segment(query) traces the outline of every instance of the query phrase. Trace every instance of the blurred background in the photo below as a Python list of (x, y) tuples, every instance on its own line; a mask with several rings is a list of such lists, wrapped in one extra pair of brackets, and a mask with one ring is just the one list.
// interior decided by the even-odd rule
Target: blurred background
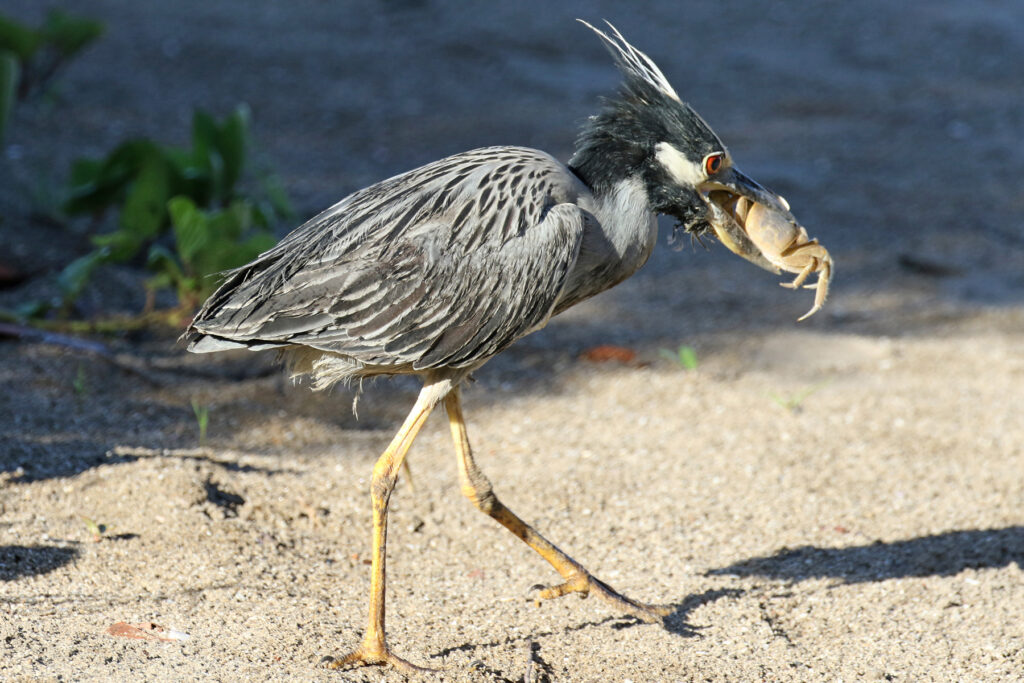
[[(1024, 144), (1024, 6), (1013, 2), (929, 2), (907, 6), (884, 2), (664, 2), (462, 3), (443, 0), (129, 3), (95, 0), (60, 3), (7, 0), (2, 15), (27, 27), (44, 27), (53, 9), (97, 22), (102, 31), (12, 107), (5, 128), (0, 176), (4, 280), (0, 307), (52, 319), (139, 313), (149, 306), (175, 306), (175, 267), (189, 269), (171, 235), (130, 237), (126, 258), (100, 260), (67, 302), (68, 264), (97, 250), (96, 235), (116, 231), (133, 176), (122, 182), (120, 201), (95, 202), (96, 181), (75, 160), (91, 159), (94, 169), (125, 141), (144, 139), (187, 155), (195, 151), (194, 116), (200, 110), (223, 126), (243, 106), (249, 144), (235, 189), (221, 197), (223, 207), (239, 197), (265, 208), (270, 199), (288, 197), (288, 206), (266, 208), (254, 229), (278, 236), (355, 189), (446, 155), (481, 145), (532, 145), (567, 160), (579, 126), (617, 85), (618, 75), (598, 40), (574, 19), (609, 20), (659, 64), (677, 89), (718, 132), (744, 172), (787, 197), (799, 219), (830, 249), (837, 267), (827, 309), (801, 326), (840, 326), (851, 331), (904, 334), (954, 312), (1019, 305), (1024, 286)], [(574, 325), (556, 325), (557, 344), (587, 344), (596, 326), (608, 342), (642, 344), (722, 329), (788, 325), (811, 305), (811, 292), (793, 294), (719, 247), (658, 250), (647, 268), (617, 290), (570, 313)]]

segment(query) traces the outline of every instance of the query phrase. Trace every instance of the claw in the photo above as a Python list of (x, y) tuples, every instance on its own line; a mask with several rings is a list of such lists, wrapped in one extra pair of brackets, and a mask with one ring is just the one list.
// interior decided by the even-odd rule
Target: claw
[(651, 605), (639, 602), (617, 592), (610, 586), (584, 571), (577, 571), (568, 577), (566, 581), (550, 586), (536, 585), (530, 590), (539, 590), (534, 599), (535, 605), (540, 606), (542, 600), (556, 598), (575, 592), (580, 594), (581, 599), (593, 594), (610, 604), (617, 610), (648, 623), (664, 624), (664, 618), (672, 614), (673, 608), (667, 606)]
[[(771, 264), (782, 270), (797, 274), (792, 282), (779, 284), (790, 289), (804, 288), (817, 290), (813, 308), (797, 320), (802, 321), (821, 309), (826, 300), (832, 273), (832, 260), (827, 250), (815, 239), (811, 239), (804, 228), (794, 221), (791, 215), (760, 203), (753, 203), (741, 218), (745, 233)], [(813, 273), (818, 273), (817, 283), (805, 284), (806, 279)]]
[(327, 656), (321, 659), (319, 666), (334, 670), (345, 670), (364, 666), (389, 665), (406, 674), (414, 674), (436, 672), (437, 670), (416, 665), (392, 653), (384, 641), (382, 637), (377, 637), (372, 633), (368, 633), (358, 648), (338, 658)]
[(809, 311), (797, 319), (798, 323), (808, 318), (815, 313), (820, 310), (821, 310), (822, 306), (816, 303)]
[(438, 670), (416, 665), (395, 655), (384, 645), (369, 647), (364, 642), (359, 648), (339, 658), (325, 656), (320, 662), (320, 666), (333, 670), (346, 670), (364, 666), (389, 665), (406, 674), (431, 673), (436, 673)]

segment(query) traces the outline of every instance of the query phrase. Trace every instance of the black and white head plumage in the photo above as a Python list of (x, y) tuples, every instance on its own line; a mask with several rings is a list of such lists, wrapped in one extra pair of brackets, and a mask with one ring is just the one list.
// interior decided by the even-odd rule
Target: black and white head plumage
[(627, 87), (631, 81), (639, 81), (659, 91), (665, 96), (680, 102), (681, 100), (663, 73), (650, 57), (628, 43), (622, 35), (610, 22), (605, 21), (614, 36), (611, 36), (582, 19), (577, 20), (594, 31), (603, 41), (619, 68), (627, 78)]
[(687, 103), (683, 102), (664, 74), (651, 58), (627, 42), (620, 32), (608, 21), (609, 34), (582, 20), (578, 20), (598, 35), (614, 59), (624, 78), (619, 95), (604, 100), (604, 108), (585, 124), (578, 139), (576, 152), (569, 164), (594, 189), (608, 189), (625, 177), (641, 175), (647, 188), (653, 210), (677, 219), (677, 227), (698, 236), (709, 228), (703, 218), (704, 206), (696, 197), (696, 185), (704, 179), (701, 170), (703, 160), (712, 154), (727, 154), (726, 148), (711, 128)]

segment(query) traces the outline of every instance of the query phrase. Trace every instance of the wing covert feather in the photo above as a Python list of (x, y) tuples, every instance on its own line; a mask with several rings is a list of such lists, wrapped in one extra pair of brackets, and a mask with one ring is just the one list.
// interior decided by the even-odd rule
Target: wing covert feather
[(194, 346), (206, 336), (253, 346), (302, 345), (348, 356), (365, 365), (426, 368), (471, 366), (487, 358), (546, 322), (578, 254), (587, 215), (574, 202), (585, 189), (569, 170), (542, 151), (507, 147), (476, 150), (441, 160), (356, 192), (286, 236), (280, 243), (247, 266), (233, 271), (197, 314), (187, 336)]

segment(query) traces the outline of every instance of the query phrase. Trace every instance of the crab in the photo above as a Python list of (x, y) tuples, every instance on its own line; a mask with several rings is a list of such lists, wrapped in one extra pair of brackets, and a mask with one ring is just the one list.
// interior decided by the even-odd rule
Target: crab
[[(743, 225), (748, 236), (769, 262), (781, 270), (797, 274), (793, 281), (780, 283), (783, 287), (794, 289), (801, 287), (817, 290), (813, 307), (797, 320), (804, 320), (822, 308), (827, 296), (832, 273), (832, 260), (827, 250), (815, 239), (810, 239), (806, 229), (794, 221), (791, 216), (760, 203), (753, 203), (747, 210)], [(811, 273), (819, 273), (817, 281), (812, 284), (803, 284)]]
[[(797, 320), (804, 320), (820, 310), (825, 302), (832, 276), (833, 262), (827, 250), (815, 239), (810, 238), (805, 228), (796, 222), (783, 199), (776, 196), (778, 207), (752, 200), (740, 195), (717, 193), (716, 202), (742, 230), (744, 235), (767, 264), (745, 249), (729, 247), (735, 251), (777, 273), (784, 271), (797, 274), (791, 282), (780, 283), (782, 287), (815, 289), (816, 293), (813, 307)], [(804, 284), (811, 273), (818, 273), (818, 279), (814, 283)]]

